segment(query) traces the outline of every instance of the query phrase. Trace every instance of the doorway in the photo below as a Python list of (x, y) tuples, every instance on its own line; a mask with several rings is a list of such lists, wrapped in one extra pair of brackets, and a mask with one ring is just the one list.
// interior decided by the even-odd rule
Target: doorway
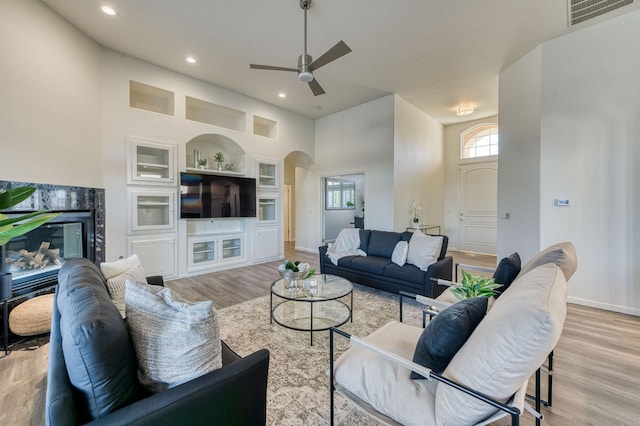
[(458, 182), (458, 225), (459, 229), (458, 236), (458, 249), (462, 251), (490, 254), (496, 254), (497, 222), (497, 177), (498, 165), (496, 161), (465, 164), (459, 165)]
[(322, 192), (323, 200), (322, 207), (323, 243), (333, 242), (342, 229), (358, 225), (364, 226), (363, 210), (364, 208), (364, 173), (353, 174), (330, 176), (322, 178)]

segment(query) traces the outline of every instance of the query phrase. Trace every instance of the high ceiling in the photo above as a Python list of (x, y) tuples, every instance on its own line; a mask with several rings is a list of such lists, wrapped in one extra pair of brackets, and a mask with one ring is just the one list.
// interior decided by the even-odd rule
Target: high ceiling
[[(444, 125), (489, 116), (498, 113), (498, 73), (541, 43), (568, 31), (566, 1), (559, 0), (314, 0), (308, 14), (308, 53), (317, 58), (342, 38), (354, 51), (313, 73), (327, 93), (317, 97), (292, 73), (249, 69), (249, 63), (294, 67), (303, 49), (303, 12), (297, 0), (41, 0), (48, 6), (102, 46), (302, 114), (314, 118), (325, 116), (391, 93), (397, 94)], [(475, 105), (475, 113), (464, 117), (456, 117), (456, 107), (462, 103)], [(99, 8), (106, 3), (118, 12), (116, 16), (106, 16)], [(184, 59), (191, 55), (197, 59), (197, 64), (188, 64)], [(280, 92), (286, 93), (286, 98), (278, 98)]]

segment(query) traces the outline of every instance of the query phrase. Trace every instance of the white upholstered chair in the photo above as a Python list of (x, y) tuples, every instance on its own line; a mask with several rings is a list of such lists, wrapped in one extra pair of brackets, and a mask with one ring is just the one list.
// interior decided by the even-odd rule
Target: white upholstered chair
[[(414, 351), (423, 329), (398, 322), (391, 322), (365, 338), (354, 337), (338, 329), (332, 329), (330, 335), (330, 360), (331, 418), (333, 423), (334, 390), (366, 410), (371, 415), (388, 424), (419, 425), (483, 425), (509, 415), (513, 425), (519, 424), (519, 418), (527, 406), (525, 402), (526, 388), (529, 377), (540, 367), (559, 339), (566, 314), (566, 275), (571, 275), (575, 269), (575, 252), (571, 244), (561, 247), (555, 246), (564, 256), (565, 262), (548, 261), (548, 249), (538, 255), (535, 262), (527, 265), (511, 286), (494, 304), (441, 374), (412, 362)], [(339, 334), (350, 339), (351, 347), (334, 361), (334, 334)], [(411, 380), (409, 371), (415, 371), (430, 380)]]

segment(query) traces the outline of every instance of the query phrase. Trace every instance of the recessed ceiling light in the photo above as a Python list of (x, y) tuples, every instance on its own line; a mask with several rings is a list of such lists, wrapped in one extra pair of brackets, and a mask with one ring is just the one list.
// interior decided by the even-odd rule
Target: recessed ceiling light
[(106, 5), (101, 7), (102, 12), (106, 14), (111, 16), (115, 16), (116, 15), (116, 11), (111, 7)]
[(191, 64), (195, 64), (197, 62), (195, 58), (190, 56), (188, 56), (187, 58), (186, 56), (186, 61)]
[(474, 111), (474, 107), (473, 105), (465, 104), (461, 104), (457, 109), (457, 115), (460, 116), (464, 116), (472, 114)]
[(286, 94), (282, 92), (281, 92), (277, 95), (281, 98), (286, 98)]

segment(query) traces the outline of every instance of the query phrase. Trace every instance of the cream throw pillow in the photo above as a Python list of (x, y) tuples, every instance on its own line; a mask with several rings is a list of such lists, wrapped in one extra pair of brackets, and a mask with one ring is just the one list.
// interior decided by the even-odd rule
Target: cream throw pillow
[(430, 265), (436, 262), (440, 253), (443, 241), (442, 236), (432, 236), (423, 234), (420, 230), (415, 230), (409, 242), (408, 249), (407, 262), (414, 265), (425, 272)]
[(138, 362), (138, 379), (143, 386), (153, 392), (163, 391), (194, 379), (222, 367), (222, 357), (217, 314), (212, 301), (189, 302), (167, 287), (154, 286), (127, 280), (125, 300), (126, 304), (127, 323)]
[(107, 280), (107, 288), (112, 301), (119, 311), (122, 317), (125, 318), (125, 284), (128, 279), (147, 284), (145, 273), (136, 254), (131, 255), (133, 256), (114, 262), (102, 262), (100, 266), (102, 273)]
[(408, 251), (409, 247), (408, 242), (404, 241), (399, 241), (396, 245), (392, 254), (391, 261), (401, 267), (406, 263), (407, 259)]

